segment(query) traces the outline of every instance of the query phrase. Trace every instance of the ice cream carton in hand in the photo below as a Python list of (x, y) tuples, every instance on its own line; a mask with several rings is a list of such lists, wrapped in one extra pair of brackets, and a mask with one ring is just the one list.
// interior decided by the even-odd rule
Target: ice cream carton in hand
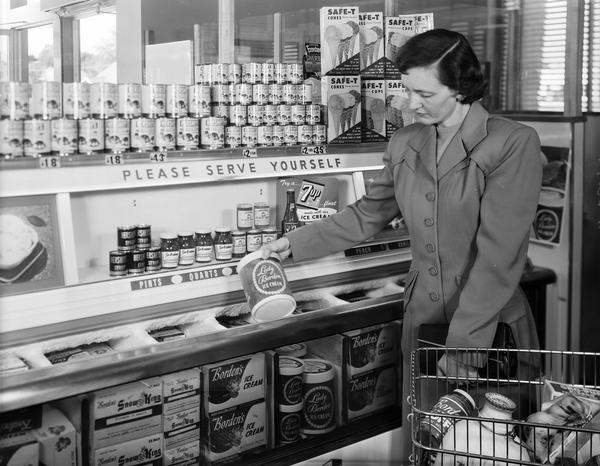
[(385, 21), (385, 75), (386, 79), (400, 79), (400, 73), (397, 67), (397, 61), (400, 49), (408, 40), (410, 37), (433, 28), (433, 13), (423, 13), (425, 14), (405, 15), (387, 17)]
[(385, 70), (384, 61), (384, 35), (383, 12), (360, 12), (359, 17), (360, 58), (360, 74), (362, 78), (377, 79), (383, 79)]
[(385, 93), (385, 81), (381, 80), (369, 80), (363, 79), (361, 83), (362, 97), (361, 108), (362, 106), (361, 136), (362, 142), (377, 142), (386, 140), (386, 116)]
[(408, 92), (400, 80), (391, 80), (385, 79), (385, 104), (386, 134), (388, 138), (391, 138), (394, 132), (398, 129), (408, 125), (414, 122), (414, 116), (409, 107)]
[(359, 51), (360, 47), (359, 32), (359, 8), (355, 6), (339, 6), (334, 7), (324, 7), (320, 9), (321, 66), (321, 76), (330, 75), (358, 75), (360, 71), (360, 64)]
[(322, 79), (323, 90), (322, 95), (324, 103), (327, 107), (327, 139), (328, 143), (357, 143), (361, 142), (361, 80), (359, 76), (327, 76)]

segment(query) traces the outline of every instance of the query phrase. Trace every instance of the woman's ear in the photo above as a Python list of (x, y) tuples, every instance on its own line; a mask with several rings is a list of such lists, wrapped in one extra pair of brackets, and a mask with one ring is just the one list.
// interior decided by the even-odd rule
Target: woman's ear
[(462, 102), (464, 100), (464, 96), (462, 94), (458, 94), (456, 95), (456, 99), (458, 102)]

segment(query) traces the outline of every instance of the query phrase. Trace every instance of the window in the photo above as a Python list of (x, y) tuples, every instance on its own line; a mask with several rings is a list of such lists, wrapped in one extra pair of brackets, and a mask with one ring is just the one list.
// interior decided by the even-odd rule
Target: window
[(583, 90), (582, 99), (582, 110), (585, 112), (600, 112), (600, 0), (586, 0), (585, 4), (584, 27), (584, 34), (582, 86)]
[(80, 81), (85, 82), (117, 82), (116, 57), (116, 14), (109, 12), (102, 12), (90, 16), (79, 18), (79, 41)]
[(53, 26), (49, 24), (27, 29), (27, 59), (28, 79), (31, 83), (39, 81), (54, 81), (54, 57)]
[(7, 33), (0, 32), (0, 81), (9, 81), (8, 61), (9, 59), (9, 37)]

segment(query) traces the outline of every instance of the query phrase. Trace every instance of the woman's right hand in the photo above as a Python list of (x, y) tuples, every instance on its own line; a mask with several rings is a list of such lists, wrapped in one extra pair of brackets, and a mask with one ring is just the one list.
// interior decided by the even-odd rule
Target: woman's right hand
[(274, 241), (272, 241), (262, 246), (260, 250), (262, 259), (266, 259), (274, 252), (278, 254), (282, 260), (285, 259), (291, 255), (291, 249), (289, 240), (284, 236)]

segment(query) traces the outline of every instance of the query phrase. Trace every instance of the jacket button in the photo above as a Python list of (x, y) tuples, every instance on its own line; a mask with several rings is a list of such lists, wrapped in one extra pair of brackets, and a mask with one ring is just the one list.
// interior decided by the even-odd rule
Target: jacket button
[(432, 253), (435, 252), (435, 245), (431, 243), (427, 243), (425, 246), (425, 248), (428, 253)]
[(433, 276), (436, 276), (438, 273), (438, 269), (434, 266), (433, 266), (429, 268), (429, 274)]
[(429, 227), (433, 226), (434, 222), (433, 218), (427, 218), (424, 220), (424, 224)]
[(434, 292), (430, 292), (429, 295), (430, 300), (434, 302), (437, 302), (439, 300), (439, 296), (438, 293)]
[(435, 193), (433, 192), (427, 192), (425, 196), (428, 201), (434, 201), (435, 199)]

